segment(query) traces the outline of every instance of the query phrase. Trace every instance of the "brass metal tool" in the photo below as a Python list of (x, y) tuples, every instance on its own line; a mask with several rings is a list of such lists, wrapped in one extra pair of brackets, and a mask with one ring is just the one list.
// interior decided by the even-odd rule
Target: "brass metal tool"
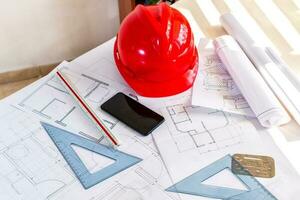
[(232, 159), (238, 162), (232, 162), (232, 172), (236, 174), (247, 175), (249, 172), (252, 176), (264, 178), (271, 178), (275, 176), (275, 163), (273, 158), (268, 156), (257, 155), (241, 154), (234, 154)]

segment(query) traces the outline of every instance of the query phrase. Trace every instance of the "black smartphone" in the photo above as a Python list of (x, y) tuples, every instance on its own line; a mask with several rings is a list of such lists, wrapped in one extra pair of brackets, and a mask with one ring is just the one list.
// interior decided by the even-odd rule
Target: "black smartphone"
[(105, 111), (116, 118), (124, 123), (144, 136), (148, 135), (157, 127), (164, 121), (164, 118), (160, 115), (143, 105), (122, 93), (119, 92), (101, 105), (101, 109)]

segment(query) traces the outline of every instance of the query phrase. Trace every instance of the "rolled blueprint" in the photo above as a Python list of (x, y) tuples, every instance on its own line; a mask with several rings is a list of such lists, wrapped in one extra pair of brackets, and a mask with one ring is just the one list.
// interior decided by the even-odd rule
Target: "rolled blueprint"
[(290, 120), (289, 116), (282, 106), (279, 101), (267, 85), (243, 51), (238, 44), (232, 37), (227, 35), (228, 36), (222, 36), (218, 38), (213, 42), (216, 48), (216, 52), (234, 81), (235, 82), (257, 118), (261, 125), (265, 127), (278, 126), (286, 123)]
[(249, 33), (244, 25), (246, 24), (240, 22), (232, 13), (227, 13), (222, 15), (220, 19), (222, 25), (225, 29), (232, 37), (236, 39), (248, 57), (252, 62), (265, 81), (277, 97), (297, 122), (300, 126), (300, 88), (298, 88), (300, 84), (299, 80), (288, 67), (272, 48), (264, 45), (259, 42), (258, 38), (254, 38), (254, 34)]

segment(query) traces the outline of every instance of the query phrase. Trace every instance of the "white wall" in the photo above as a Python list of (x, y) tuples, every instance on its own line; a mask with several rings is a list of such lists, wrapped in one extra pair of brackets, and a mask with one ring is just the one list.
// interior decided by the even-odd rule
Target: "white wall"
[(72, 59), (107, 40), (114, 36), (117, 32), (119, 25), (118, 0), (0, 0), (0, 73), (5, 71), (18, 69), (26, 67), (55, 63), (67, 59)]

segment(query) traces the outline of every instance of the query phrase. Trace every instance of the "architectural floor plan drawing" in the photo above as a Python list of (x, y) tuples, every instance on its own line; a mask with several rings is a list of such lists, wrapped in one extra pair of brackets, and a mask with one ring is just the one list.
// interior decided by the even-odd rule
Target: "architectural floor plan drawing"
[[(30, 112), (38, 116), (40, 119), (52, 122), (62, 127), (68, 127), (68, 125), (72, 124), (72, 129), (78, 130), (81, 135), (94, 140), (102, 140), (101, 136), (93, 126), (88, 126), (78, 127), (74, 121), (84, 121), (91, 124), (91, 123), (85, 116), (83, 112), (66, 90), (55, 75), (49, 75), (49, 78), (47, 79), (34, 90), (25, 95), (24, 96), (21, 101), (16, 103), (16, 106), (23, 110)], [(73, 77), (74, 84), (79, 87), (82, 95), (89, 104), (91, 104), (94, 109), (99, 111), (103, 117), (103, 120), (109, 128), (113, 129), (119, 121), (100, 111), (100, 105), (118, 91), (122, 91), (126, 89), (124, 86), (106, 82), (105, 78), (99, 80), (88, 75), (83, 74), (79, 74)], [(61, 66), (62, 69), (65, 66)]]
[[(153, 134), (154, 140), (162, 157), (173, 182), (176, 183), (188, 177), (194, 173), (227, 154), (246, 153), (257, 155), (270, 155), (276, 160), (282, 160), (281, 153), (266, 149), (272, 141), (270, 138), (262, 142), (261, 135), (267, 134), (263, 131), (260, 131), (244, 116), (229, 113), (222, 111), (200, 107), (191, 106), (189, 100), (189, 95), (185, 96), (174, 96), (172, 100), (165, 101), (160, 110), (165, 119), (165, 123), (162, 127), (161, 131)], [(285, 180), (283, 177), (289, 176), (290, 182), (293, 175), (288, 175), (290, 169), (285, 168), (285, 166), (278, 164), (276, 170), (276, 176), (271, 179), (260, 179), (263, 185), (280, 199), (286, 199), (278, 196)], [(231, 180), (230, 175), (223, 172), (208, 183), (213, 185), (217, 183), (218, 187), (224, 185), (235, 188)], [(204, 197), (185, 194), (180, 194), (181, 199), (195, 200), (210, 199)]]
[(230, 114), (226, 113), (222, 111), (207, 109), (198, 107), (186, 106), (182, 104), (167, 106), (164, 112), (164, 116), (167, 116), (169, 120), (167, 121), (170, 132), (179, 152), (182, 152), (194, 149), (198, 149), (199, 153), (204, 153), (217, 150), (235, 145), (240, 143), (242, 138), (238, 126), (234, 126)]
[(210, 40), (204, 39), (200, 41), (201, 45), (199, 45), (199, 51), (200, 61), (198, 74), (194, 84), (193, 91), (192, 105), (199, 106), (221, 110), (227, 112), (238, 114), (245, 115), (253, 117), (254, 114), (246, 101), (231, 77), (218, 57)]
[[(39, 200), (46, 199), (50, 200), (67, 199), (111, 200), (120, 199), (131, 199), (136, 200), (145, 199), (178, 200), (177, 194), (170, 194), (164, 191), (171, 183), (159, 154), (153, 150), (152, 146), (142, 142), (138, 135), (132, 134), (132, 132), (119, 127), (117, 127), (123, 130), (120, 136), (124, 144), (120, 148), (120, 150), (129, 154), (137, 156), (144, 160), (140, 163), (102, 182), (85, 191), (70, 168), (36, 118), (13, 106), (2, 104), (0, 111), (1, 130), (0, 141), (0, 200), (29, 200), (34, 199)], [(111, 163), (111, 161), (100, 157), (90, 151), (82, 151), (82, 149), (74, 149), (81, 157), (85, 158), (85, 163), (88, 169), (92, 172), (98, 170)], [(148, 141), (152, 140), (150, 135)]]
[[(114, 39), (94, 49), (87, 54), (76, 59), (66, 66), (72, 71), (71, 76), (85, 99), (97, 112), (111, 129), (118, 134), (122, 143), (118, 150), (143, 159), (143, 161), (87, 190), (82, 187), (48, 135), (40, 125), (40, 120), (93, 140), (103, 143), (104, 141), (97, 129), (92, 126), (81, 111), (55, 78), (51, 74), (30, 86), (3, 100), (0, 105), (0, 200), (29, 200), (33, 199), (42, 200), (80, 199), (95, 200), (186, 200), (200, 200), (208, 198), (184, 195), (164, 190), (228, 154), (242, 153), (247, 154), (266, 155), (274, 158), (276, 166), (276, 175), (271, 179), (261, 179), (260, 182), (279, 199), (298, 199), (299, 179), (293, 169), (274, 143), (271, 136), (265, 130), (257, 130), (253, 123), (243, 116), (232, 114), (216, 108), (211, 109), (192, 106), (189, 100), (191, 91), (167, 98), (161, 99), (142, 98), (136, 95), (127, 87), (114, 64), (112, 51)], [(166, 121), (154, 131), (152, 136), (142, 137), (118, 121), (102, 113), (99, 109), (101, 103), (114, 94), (115, 89), (120, 90), (163, 115)], [(86, 150), (73, 147), (90, 171), (94, 172), (110, 164), (113, 161)], [(209, 179), (207, 184), (222, 186), (232, 182), (226, 171), (216, 178)], [(232, 82), (224, 80), (215, 85), (210, 78), (204, 83), (218, 92), (215, 88), (233, 88)], [(247, 107), (241, 96), (229, 94), (229, 96), (224, 95), (224, 99), (229, 99), (229, 103), (235, 101), (238, 108)], [(212, 68), (207, 70), (214, 74), (217, 68)]]
[(228, 148), (239, 144), (243, 142), (243, 133), (240, 126), (246, 119), (245, 117), (214, 109), (212, 109), (190, 105), (190, 93), (185, 94), (166, 101), (162, 104), (160, 108), (157, 108), (165, 118), (165, 122), (168, 130), (168, 134), (176, 147), (177, 153), (182, 153), (196, 150), (198, 154), (203, 154)]
[[(121, 91), (137, 99), (135, 95), (130, 93), (128, 88), (102, 76), (91, 76), (91, 74), (79, 74), (71, 72), (72, 80), (90, 105), (112, 130), (117, 132), (123, 144), (117, 149), (143, 159), (141, 162), (87, 190), (83, 188), (47, 134), (40, 125), (39, 120), (43, 121), (101, 143), (105, 143), (99, 132), (88, 120), (73, 100), (53, 75), (53, 73), (35, 85), (31, 86), (30, 90), (24, 89), (15, 96), (10, 98), (10, 102), (17, 102), (12, 105), (1, 104), (0, 115), (0, 120), (3, 133), (0, 137), (0, 199), (8, 200), (47, 199), (51, 200), (68, 199), (109, 200), (122, 199), (148, 199), (175, 200), (179, 199), (178, 194), (170, 194), (164, 191), (172, 183), (151, 136), (142, 137), (115, 119), (102, 112), (99, 107), (105, 100), (114, 95), (116, 91)], [(81, 148), (74, 148), (91, 173), (111, 164), (111, 160), (100, 157), (96, 154)], [(60, 67), (66, 67), (67, 63), (63, 63)]]

